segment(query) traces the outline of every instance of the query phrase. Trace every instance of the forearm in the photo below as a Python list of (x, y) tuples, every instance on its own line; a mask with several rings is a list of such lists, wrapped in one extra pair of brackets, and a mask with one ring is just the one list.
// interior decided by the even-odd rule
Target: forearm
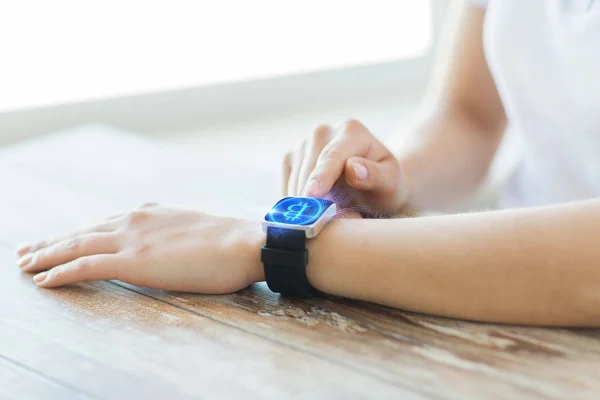
[(472, 194), (483, 181), (502, 137), (507, 120), (494, 80), (488, 68), (482, 41), (485, 13), (480, 7), (464, 4), (459, 6), (451, 13), (447, 30), (443, 35), (445, 45), (441, 49), (422, 114), (429, 117), (413, 131), (414, 135), (406, 135), (410, 142), (399, 147), (398, 159), (405, 170), (410, 188), (408, 195), (408, 204), (416, 208), (444, 209)]
[(494, 322), (549, 325), (600, 325), (600, 246), (593, 245), (600, 235), (600, 200), (550, 207), (397, 220), (340, 220), (332, 224), (316, 239), (310, 243), (309, 281), (318, 289), (336, 295), (378, 303), (402, 309), (444, 316)]
[(408, 186), (406, 203), (414, 208), (423, 209), (445, 209), (472, 195), (484, 180), (502, 137), (504, 126), (492, 128), (478, 123), (467, 113), (460, 110), (451, 110), (421, 125), (400, 147), (398, 158), (408, 180)]

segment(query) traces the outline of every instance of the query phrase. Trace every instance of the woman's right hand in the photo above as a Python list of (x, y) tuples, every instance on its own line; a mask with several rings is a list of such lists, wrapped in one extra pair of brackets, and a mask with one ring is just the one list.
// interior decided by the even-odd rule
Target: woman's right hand
[(309, 139), (303, 141), (296, 150), (287, 154), (284, 160), (284, 196), (327, 197), (338, 179), (343, 178), (349, 187), (357, 190), (351, 204), (360, 206), (362, 212), (366, 209), (368, 213), (379, 215), (392, 215), (407, 203), (409, 197), (406, 177), (395, 156), (380, 142), (373, 135), (364, 125), (355, 120), (349, 120), (336, 130), (326, 124), (318, 127)]

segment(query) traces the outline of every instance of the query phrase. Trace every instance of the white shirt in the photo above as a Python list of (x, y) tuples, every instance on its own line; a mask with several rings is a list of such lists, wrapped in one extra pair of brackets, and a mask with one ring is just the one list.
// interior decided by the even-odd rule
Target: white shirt
[(525, 149), (522, 160), (503, 188), (499, 205), (504, 208), (550, 204), (590, 198), (600, 197), (600, 0), (470, 0), (487, 7), (484, 28), (484, 45), (486, 57), (506, 112), (511, 130), (521, 137)]

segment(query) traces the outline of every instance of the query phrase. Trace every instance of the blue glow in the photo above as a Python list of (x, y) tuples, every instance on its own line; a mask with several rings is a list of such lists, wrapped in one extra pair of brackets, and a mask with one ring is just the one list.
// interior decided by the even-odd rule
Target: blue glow
[(332, 203), (328, 200), (305, 197), (288, 197), (281, 200), (269, 211), (265, 217), (266, 221), (292, 225), (310, 225), (318, 220)]

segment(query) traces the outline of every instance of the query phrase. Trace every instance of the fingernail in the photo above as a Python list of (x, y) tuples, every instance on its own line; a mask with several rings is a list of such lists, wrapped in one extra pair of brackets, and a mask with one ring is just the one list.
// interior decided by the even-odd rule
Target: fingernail
[(16, 251), (18, 255), (22, 256), (30, 252), (31, 250), (31, 245), (27, 244), (19, 244), (21, 245), (17, 246)]
[(358, 180), (361, 181), (367, 179), (368, 175), (368, 172), (365, 166), (359, 163), (353, 163), (352, 166), (355, 174)]
[(44, 282), (48, 274), (47, 272), (41, 272), (43, 273), (36, 274), (33, 278), (33, 279), (36, 284), (40, 284)]
[(17, 262), (18, 265), (22, 268), (23, 268), (29, 265), (31, 262), (33, 258), (32, 252), (21, 257)]
[(316, 179), (312, 179), (307, 185), (304, 191), (303, 195), (306, 196), (315, 196), (317, 195), (320, 188), (319, 181)]

